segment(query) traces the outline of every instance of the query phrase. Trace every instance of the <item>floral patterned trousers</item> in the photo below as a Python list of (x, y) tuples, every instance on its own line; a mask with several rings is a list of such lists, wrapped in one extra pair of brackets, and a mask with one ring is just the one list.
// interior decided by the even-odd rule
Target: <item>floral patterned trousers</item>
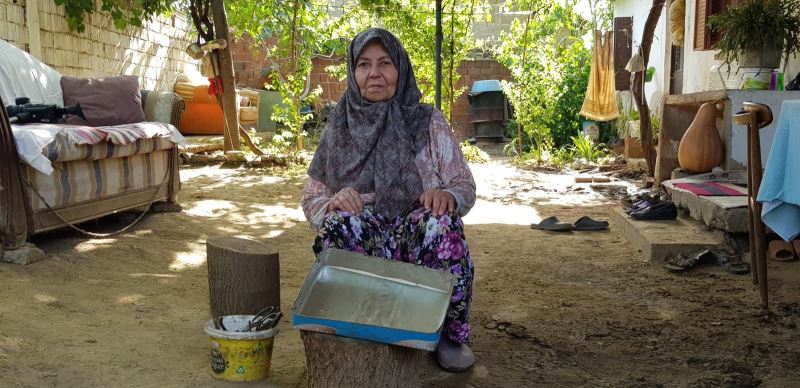
[(457, 215), (445, 215), (435, 218), (428, 209), (418, 207), (391, 220), (375, 212), (373, 206), (367, 205), (360, 214), (338, 211), (327, 215), (323, 221), (313, 247), (314, 253), (318, 254), (323, 250), (329, 248), (337, 248), (371, 256), (406, 262), (452, 273), (457, 276), (457, 282), (454, 288), (444, 325), (445, 334), (454, 342), (463, 343), (469, 342), (469, 310), (472, 297), (473, 263), (466, 243), (462, 220)]

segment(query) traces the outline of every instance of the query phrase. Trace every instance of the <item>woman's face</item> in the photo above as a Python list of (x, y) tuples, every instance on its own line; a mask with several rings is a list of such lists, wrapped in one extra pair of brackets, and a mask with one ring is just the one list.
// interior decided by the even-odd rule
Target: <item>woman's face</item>
[(354, 74), (362, 97), (371, 102), (377, 102), (386, 101), (393, 97), (395, 93), (398, 77), (398, 72), (389, 54), (381, 43), (375, 42), (366, 46), (362, 51), (356, 61)]

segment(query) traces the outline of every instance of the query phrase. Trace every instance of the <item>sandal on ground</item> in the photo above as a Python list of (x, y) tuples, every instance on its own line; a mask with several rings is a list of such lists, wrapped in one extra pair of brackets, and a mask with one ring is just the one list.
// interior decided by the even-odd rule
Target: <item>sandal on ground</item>
[(791, 243), (785, 241), (779, 238), (768, 242), (768, 248), (769, 258), (774, 261), (786, 262), (793, 261), (797, 260), (797, 256), (793, 247)]
[(439, 342), (436, 348), (436, 355), (437, 361), (441, 368), (446, 371), (456, 373), (463, 372), (470, 369), (475, 363), (476, 359), (474, 354), (467, 344), (457, 343), (443, 337)]
[(573, 229), (573, 225), (566, 223), (561, 222), (558, 218), (554, 216), (546, 218), (537, 224), (532, 224), (529, 226), (533, 229), (545, 230), (554, 231), (570, 231)]
[(607, 229), (609, 225), (608, 221), (601, 221), (595, 220), (588, 216), (584, 216), (579, 219), (573, 224), (573, 230), (578, 231), (594, 231)]
[(750, 272), (750, 267), (748, 263), (741, 261), (741, 259), (737, 257), (733, 257), (717, 251), (710, 251), (713, 256), (714, 264), (718, 265), (723, 268), (726, 272), (739, 275), (746, 274)]
[(703, 251), (696, 254), (690, 255), (686, 255), (682, 253), (679, 253), (674, 256), (667, 258), (665, 261), (664, 267), (667, 271), (675, 273), (685, 272), (687, 270), (697, 265), (708, 251)]

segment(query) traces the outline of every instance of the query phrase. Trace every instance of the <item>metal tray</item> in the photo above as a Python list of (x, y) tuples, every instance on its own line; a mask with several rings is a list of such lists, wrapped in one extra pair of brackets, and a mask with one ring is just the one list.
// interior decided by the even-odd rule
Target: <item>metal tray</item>
[(406, 263), (365, 256), (337, 249), (329, 249), (320, 254), (306, 278), (293, 307), (293, 327), (304, 330), (323, 332), (428, 350), (433, 350), (437, 343), (456, 279), (453, 274)]

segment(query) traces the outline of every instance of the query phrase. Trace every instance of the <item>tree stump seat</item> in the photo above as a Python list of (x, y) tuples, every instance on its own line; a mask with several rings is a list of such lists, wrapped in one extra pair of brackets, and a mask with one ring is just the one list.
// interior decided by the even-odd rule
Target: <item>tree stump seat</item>
[(212, 316), (241, 315), (254, 315), (267, 306), (273, 306), (276, 310), (280, 310), (280, 289), (279, 254), (267, 245), (253, 240), (227, 236), (208, 237), (206, 244), (207, 248), (208, 273), (210, 304)]
[(312, 388), (331, 387), (401, 387), (405, 388), (422, 387), (421, 373), (427, 351), (417, 349), (303, 330), (301, 334), (305, 350), (307, 368), (308, 386)]

